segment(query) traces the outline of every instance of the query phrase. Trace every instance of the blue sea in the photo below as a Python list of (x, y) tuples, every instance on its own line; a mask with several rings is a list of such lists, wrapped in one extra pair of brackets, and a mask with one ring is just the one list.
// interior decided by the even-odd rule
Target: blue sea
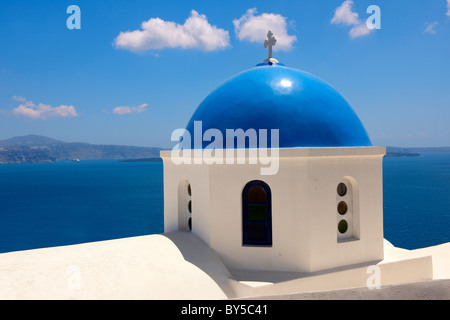
[(386, 239), (396, 246), (408, 249), (416, 249), (436, 245), (450, 241), (450, 153), (425, 153), (420, 157), (400, 157), (384, 158), (383, 180), (384, 214), (384, 235)]
[[(95, 160), (75, 162), (67, 161), (38, 164), (8, 164), (0, 165), (0, 252), (5, 252), (88, 242), (159, 233), (163, 233), (163, 173), (162, 162), (122, 162), (115, 160)], [(450, 154), (430, 154), (415, 157), (384, 158), (384, 237), (396, 246), (408, 249), (415, 249), (450, 242)]]

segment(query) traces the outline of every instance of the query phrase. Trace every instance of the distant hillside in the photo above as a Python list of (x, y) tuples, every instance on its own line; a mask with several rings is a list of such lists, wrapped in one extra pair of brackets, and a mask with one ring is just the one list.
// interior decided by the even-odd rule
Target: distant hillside
[(47, 137), (38, 135), (30, 134), (30, 135), (15, 137), (3, 140), (0, 140), (0, 147), (19, 147), (17, 146), (32, 147), (39, 146), (48, 145), (56, 143), (65, 143), (62, 141)]
[(28, 135), (20, 137), (15, 137), (4, 140), (0, 140), (0, 163), (22, 163), (51, 162), (61, 160), (69, 160), (78, 159), (82, 160), (103, 159), (127, 159), (150, 158), (155, 158), (159, 157), (160, 148), (141, 147), (114, 145), (97, 145), (79, 142), (65, 142), (42, 136), (36, 135)]
[[(132, 159), (129, 161), (150, 161), (154, 158), (159, 158), (160, 148), (113, 145), (97, 145), (80, 142), (66, 142), (43, 136), (30, 134), (29, 135), (0, 140), (0, 164), (5, 163), (22, 163), (51, 162), (61, 160), (71, 160), (78, 159), (82, 160), (103, 159)], [(420, 156), (421, 153), (434, 152), (444, 153), (450, 152), (450, 147), (414, 148), (388, 147), (386, 157)]]

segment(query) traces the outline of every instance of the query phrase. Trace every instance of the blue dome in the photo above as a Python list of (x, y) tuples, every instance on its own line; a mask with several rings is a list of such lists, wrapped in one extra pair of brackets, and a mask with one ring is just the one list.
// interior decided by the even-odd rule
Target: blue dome
[[(202, 121), (202, 133), (209, 129), (219, 129), (225, 142), (227, 129), (242, 129), (246, 131), (250, 129), (267, 129), (268, 135), (268, 147), (270, 147), (270, 129), (279, 129), (279, 148), (317, 147), (345, 147), (368, 146), (372, 145), (366, 131), (356, 114), (343, 97), (332, 87), (315, 76), (298, 70), (275, 64), (261, 64), (256, 67), (238, 74), (223, 83), (204, 99), (193, 114), (186, 128), (193, 138), (195, 121)], [(211, 142), (204, 141), (202, 147), (208, 146)]]

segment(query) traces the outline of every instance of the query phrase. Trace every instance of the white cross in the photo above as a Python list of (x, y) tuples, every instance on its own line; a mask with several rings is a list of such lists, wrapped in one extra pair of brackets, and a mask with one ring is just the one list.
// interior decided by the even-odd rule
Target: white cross
[(272, 57), (272, 47), (275, 46), (277, 40), (276, 39), (273, 35), (273, 33), (269, 30), (267, 34), (268, 39), (266, 41), (265, 39), (264, 45), (266, 49), (269, 48), (269, 61)]

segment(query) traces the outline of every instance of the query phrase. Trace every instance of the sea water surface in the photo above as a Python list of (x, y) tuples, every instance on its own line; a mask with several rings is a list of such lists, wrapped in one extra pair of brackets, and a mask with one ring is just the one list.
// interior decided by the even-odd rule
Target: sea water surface
[(0, 165), (0, 252), (64, 245), (159, 233), (163, 233), (163, 177), (162, 162), (120, 162), (116, 160), (94, 160), (81, 162), (63, 161), (52, 163), (30, 164), (8, 164)]
[(386, 239), (396, 246), (407, 249), (416, 249), (450, 242), (450, 153), (424, 153), (419, 157), (400, 157), (384, 158), (383, 168), (384, 226), (384, 235)]
[[(74, 244), (88, 242), (159, 233), (163, 233), (163, 173), (162, 162), (120, 162), (116, 160), (94, 160), (77, 162), (65, 161), (41, 164), (8, 164), (0, 165), (0, 252), (4, 252)], [(424, 154), (420, 157), (384, 158), (384, 237), (396, 246), (408, 249), (413, 249), (435, 245), (450, 241), (450, 154)]]

